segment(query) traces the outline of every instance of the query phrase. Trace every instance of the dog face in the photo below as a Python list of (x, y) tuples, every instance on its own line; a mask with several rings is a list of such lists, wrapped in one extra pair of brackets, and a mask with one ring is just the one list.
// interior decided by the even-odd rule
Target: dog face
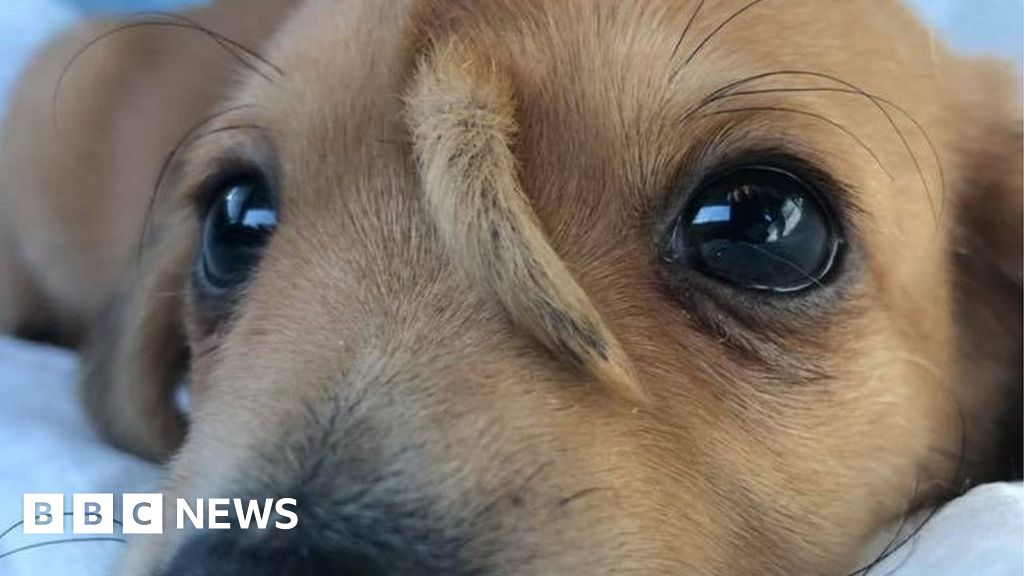
[[(172, 158), (161, 194), (182, 209), (158, 217), (159, 239), (146, 254), (147, 272), (115, 326), (139, 340), (116, 345), (94, 374), (145, 373), (157, 362), (138, 349), (167, 350), (181, 324), (188, 341), (192, 405), (188, 437), (172, 464), (172, 496), (296, 496), (300, 526), (288, 534), (169, 535), (133, 545), (125, 571), (134, 574), (187, 574), (230, 558), (217, 573), (564, 573), (823, 574), (848, 569), (866, 536), (920, 502), (956, 488), (971, 463), (991, 461), (999, 388), (1019, 361), (1020, 205), (1018, 112), (984, 70), (949, 56), (902, 8), (888, 2), (573, 1), (390, 3), (352, 0), (304, 3), (282, 26), (257, 70)], [(179, 433), (165, 392), (146, 401), (144, 451), (167, 449)], [(1009, 296), (992, 295), (995, 276)]]

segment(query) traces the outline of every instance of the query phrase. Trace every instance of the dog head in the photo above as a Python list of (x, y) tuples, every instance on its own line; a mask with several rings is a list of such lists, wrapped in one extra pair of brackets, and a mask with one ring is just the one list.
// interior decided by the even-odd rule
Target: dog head
[[(997, 69), (952, 56), (896, 2), (572, 1), (382, 2), (305, 2), (285, 23), (235, 95), (174, 154), (160, 193), (165, 208), (157, 217), (144, 273), (108, 326), (118, 335), (88, 377), (172, 381), (177, 374), (168, 359), (186, 356), (192, 401), (187, 438), (172, 462), (171, 495), (191, 498), (225, 495), (296, 496), (300, 524), (288, 533), (170, 534), (133, 545), (127, 564), (130, 574), (191, 574), (224, 560), (217, 573), (543, 573), (831, 574), (849, 567), (860, 544), (881, 524), (993, 472), (1004, 408), (1020, 379), (1021, 113)], [(152, 388), (117, 414), (121, 441), (150, 455), (171, 452), (183, 434), (167, 389)]]

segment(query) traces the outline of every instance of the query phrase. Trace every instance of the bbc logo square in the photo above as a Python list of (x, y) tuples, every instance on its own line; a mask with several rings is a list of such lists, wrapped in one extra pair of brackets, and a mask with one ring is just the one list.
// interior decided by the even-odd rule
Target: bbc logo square
[(87, 494), (74, 494), (72, 511), (73, 519), (73, 534), (114, 534), (114, 505), (113, 494)]
[(64, 495), (51, 493), (29, 493), (23, 495), (23, 533), (28, 534), (64, 534)]
[(123, 513), (123, 533), (128, 534), (159, 534), (163, 532), (163, 494), (124, 494), (122, 507)]

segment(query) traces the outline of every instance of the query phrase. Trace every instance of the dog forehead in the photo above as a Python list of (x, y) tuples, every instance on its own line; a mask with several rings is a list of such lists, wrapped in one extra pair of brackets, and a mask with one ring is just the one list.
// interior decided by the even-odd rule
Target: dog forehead
[[(589, 89), (599, 82), (603, 91), (659, 98), (658, 89), (702, 88), (704, 84), (756, 67), (812, 67), (822, 72), (847, 75), (852, 82), (870, 78), (882, 82), (901, 79), (910, 64), (921, 64), (920, 57), (934, 54), (930, 33), (897, 1), (804, 3), (793, 0), (641, 0), (634, 2), (509, 0), (394, 0), (382, 3), (365, 0), (320, 0), (304, 3), (282, 27), (269, 49), (272, 60), (287, 72), (286, 95), (294, 99), (305, 95), (325, 106), (349, 93), (372, 94), (375, 100), (402, 95), (418, 60), (428, 55), (433, 47), (454, 37), (482, 51), (498, 65), (515, 65), (523, 82), (538, 81), (548, 90)], [(297, 102), (290, 110), (309, 109)], [(686, 78), (684, 85), (665, 81)]]
[[(477, 2), (396, 0), (391, 2), (338, 0), (306, 2), (284, 26), (268, 50), (271, 58), (287, 75), (275, 88), (253, 77), (249, 84), (288, 131), (305, 133), (306, 139), (372, 136), (378, 139), (403, 139), (403, 98), (421, 60), (429, 58), (433, 48), (454, 38), (514, 75), (517, 102), (524, 113), (542, 109), (555, 116), (554, 128), (618, 121), (623, 132), (657, 121), (657, 113), (666, 107), (691, 105), (731, 82), (758, 73), (802, 71), (834, 76), (891, 100), (916, 102), (936, 99), (929, 81), (905, 82), (909, 69), (917, 76), (933, 67), (922, 59), (934, 55), (929, 35), (897, 1), (805, 3), (788, 0), (643, 0), (625, 3), (578, 0), (564, 2), (484, 0)], [(790, 76), (770, 78), (759, 84), (821, 86), (827, 82)]]
[[(854, 98), (800, 94), (800, 90), (819, 88), (868, 92), (915, 109), (916, 119), (926, 126), (942, 105), (926, 59), (935, 55), (927, 33), (898, 2), (804, 4), (788, 0), (734, 1), (643, 0), (629, 3), (482, 0), (478, 2), (396, 0), (392, 2), (343, 0), (307, 2), (291, 17), (268, 49), (270, 57), (287, 75), (274, 86), (252, 77), (245, 97), (260, 101), (283, 145), (299, 176), (345, 177), (378, 177), (384, 164), (412, 179), (405, 96), (420, 64), (439, 45), (451, 40), (463, 44), (512, 76), (525, 182), (543, 220), (567, 203), (561, 194), (545, 194), (559, 180), (598, 172), (608, 188), (631, 189), (641, 180), (663, 182), (678, 168), (682, 153), (714, 125), (706, 122), (679, 129), (677, 123), (714, 91), (765, 73), (771, 77), (733, 87), (741, 90), (782, 89), (794, 90), (767, 105), (813, 98), (816, 111), (858, 129), (858, 136), (873, 147), (886, 146), (878, 155), (896, 156), (899, 146), (877, 105), (848, 106)], [(833, 155), (837, 164), (860, 162), (850, 172), (874, 170), (868, 157)], [(323, 185), (298, 181), (291, 194), (323, 194)], [(792, 114), (772, 117), (773, 126), (808, 120)], [(653, 165), (635, 169), (625, 161), (643, 157)], [(545, 170), (545, 158), (563, 167), (560, 171)], [(886, 198), (875, 195), (883, 205), (871, 211), (884, 216)], [(844, 136), (833, 129), (830, 138), (841, 140)]]
[[(439, 44), (452, 37), (485, 51), (498, 65), (516, 63), (524, 71), (541, 71), (549, 87), (562, 87), (597, 80), (609, 91), (625, 91), (630, 87), (620, 82), (663, 81), (668, 77), (696, 82), (757, 66), (812, 65), (828, 72), (852, 74), (855, 81), (870, 78), (885, 80), (904, 73), (908, 64), (921, 64), (920, 57), (932, 55), (933, 45), (931, 34), (902, 3), (895, 0), (803, 2), (796, 0), (640, 0), (633, 2), (605, 2), (601, 0), (573, 0), (564, 2), (489, 0), (476, 1), (434, 0), (414, 5), (413, 32), (421, 48)], [(634, 93), (651, 92), (659, 86), (649, 85)]]
[[(286, 78), (273, 90), (252, 77), (248, 87), (272, 98), (282, 120), (295, 127), (308, 127), (303, 121), (353, 130), (382, 115), (401, 120), (403, 96), (419, 60), (429, 56), (432, 48), (454, 38), (479, 50), (497, 66), (513, 67), (524, 104), (540, 99), (569, 107), (580, 103), (579, 98), (611, 108), (597, 111), (607, 116), (629, 113), (628, 107), (657, 108), (666, 98), (697, 100), (729, 81), (757, 71), (808, 70), (834, 75), (877, 92), (882, 85), (888, 98), (898, 99), (896, 92), (911, 92), (914, 83), (904, 81), (907, 70), (932, 68), (920, 60), (934, 54), (930, 35), (898, 1), (801, 3), (794, 0), (639, 0), (635, 2), (603, 2), (599, 0), (574, 0), (570, 2), (486, 0), (467, 2), (455, 0), (393, 0), (385, 3), (363, 0), (321, 0), (304, 3), (283, 26), (267, 50), (272, 60), (286, 72)], [(909, 100), (923, 96), (919, 93), (906, 95)]]

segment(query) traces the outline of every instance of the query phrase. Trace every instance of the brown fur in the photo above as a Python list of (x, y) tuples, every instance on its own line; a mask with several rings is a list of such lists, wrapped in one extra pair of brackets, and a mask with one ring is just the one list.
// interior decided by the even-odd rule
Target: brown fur
[[(190, 30), (139, 28), (119, 33), (85, 51), (70, 69), (52, 106), (59, 73), (78, 48), (112, 24), (89, 24), (46, 49), (25, 76), (6, 125), (0, 169), (0, 327), (84, 344), (86, 404), (110, 441), (151, 458), (172, 458), (169, 496), (298, 495), (304, 537), (315, 546), (353, 547), (352, 541), (321, 541), (328, 529), (358, 531), (355, 518), (328, 503), (357, 501), (382, 537), (417, 542), (376, 560), (379, 570), (405, 574), (424, 570), (537, 574), (842, 574), (872, 532), (914, 507), (997, 474), (1004, 437), (1020, 442), (1022, 158), (1020, 96), (1000, 67), (954, 56), (896, 2), (766, 0), (753, 4), (736, 0), (603, 2), (598, 0), (318, 0), (258, 3), (227, 0), (189, 15), (228, 37), (261, 49), (273, 66), (227, 54), (223, 44)], [(764, 148), (785, 149), (814, 163), (850, 190), (841, 204), (850, 247), (835, 285), (785, 303), (667, 290), (656, 241), (682, 201), (679, 190), (716, 165)], [(240, 157), (265, 167), (279, 191), (283, 220), (227, 326), (213, 326), (198, 305), (188, 280), (198, 238), (197, 188), (224, 163)], [(185, 534), (134, 541), (125, 560), (124, 574), (157, 574), (184, 544)], [(184, 374), (194, 397), (187, 438), (170, 396)], [(709, 94), (744, 77), (788, 70), (731, 87), (736, 93), (694, 112)], [(163, 159), (185, 135), (184, 145), (170, 158), (151, 212), (147, 207)]]

